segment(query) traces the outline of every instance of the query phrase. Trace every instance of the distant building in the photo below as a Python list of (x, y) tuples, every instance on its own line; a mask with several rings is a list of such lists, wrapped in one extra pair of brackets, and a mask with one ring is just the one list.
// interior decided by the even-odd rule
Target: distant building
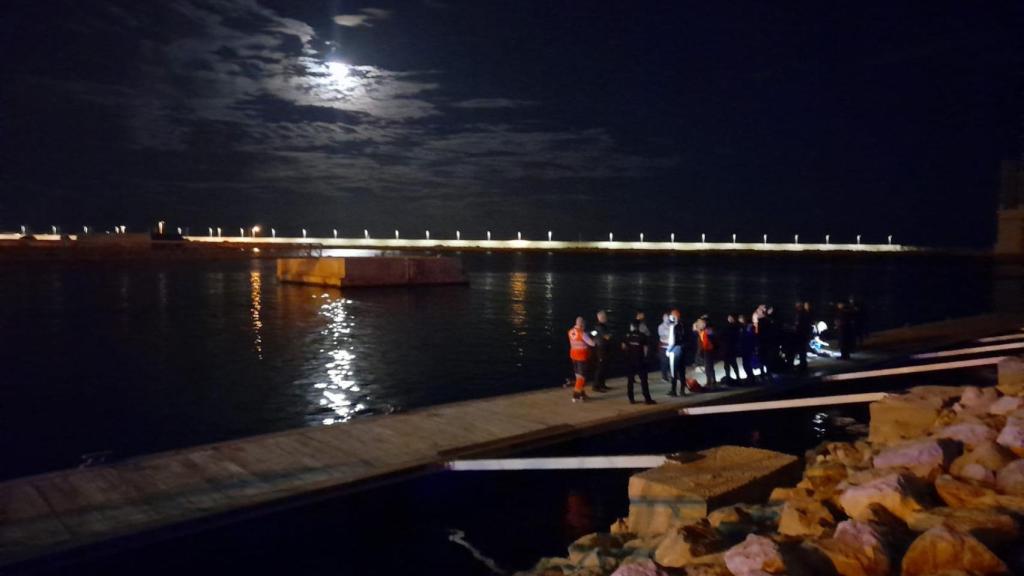
[(1002, 165), (1001, 180), (1001, 188), (999, 202), (996, 243), (994, 248), (995, 254), (1012, 255), (1024, 255), (1024, 161), (1004, 161)]

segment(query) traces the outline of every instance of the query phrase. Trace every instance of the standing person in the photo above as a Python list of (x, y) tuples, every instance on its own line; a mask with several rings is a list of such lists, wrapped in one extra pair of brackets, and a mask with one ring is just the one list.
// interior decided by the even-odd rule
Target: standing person
[(836, 307), (836, 318), (835, 323), (839, 341), (840, 355), (841, 359), (850, 359), (852, 350), (856, 337), (850, 311), (845, 302), (840, 301)]
[(670, 316), (672, 327), (670, 334), (668, 354), (671, 374), (669, 396), (677, 396), (677, 386), (681, 382), (685, 393), (686, 387), (686, 365), (684, 355), (686, 342), (689, 336), (681, 318), (681, 312), (677, 309), (672, 309)]
[(779, 370), (779, 340), (778, 327), (774, 313), (774, 306), (764, 304), (763, 313), (757, 324), (758, 344), (758, 355), (761, 365), (763, 379), (770, 381), (773, 373), (777, 374)]
[[(737, 363), (739, 336), (739, 327), (735, 314), (728, 314), (726, 324), (720, 332), (719, 337), (721, 353), (724, 364), (724, 369), (725, 373), (724, 382), (728, 384), (740, 379), (739, 369)], [(735, 373), (735, 378), (731, 375)]]
[(755, 378), (754, 369), (755, 368), (754, 361), (756, 349), (756, 336), (753, 325), (748, 323), (745, 315), (740, 314), (738, 318), (738, 348), (747, 383), (753, 383)]
[(768, 382), (767, 354), (768, 349), (764, 334), (770, 331), (770, 328), (766, 328), (768, 323), (765, 319), (767, 306), (766, 304), (760, 304), (752, 314), (752, 320), (753, 332), (755, 343), (755, 359), (756, 365), (759, 370), (759, 380)]
[(812, 310), (810, 302), (806, 301), (798, 305), (795, 327), (795, 340), (794, 345), (796, 348), (795, 353), (798, 359), (799, 370), (804, 373), (807, 369), (807, 354), (810, 343), (814, 335), (814, 331), (812, 315)]
[(851, 318), (855, 338), (855, 343), (858, 348), (862, 344), (864, 339), (867, 335), (866, 322), (866, 312), (863, 303), (856, 300), (853, 295), (850, 295), (847, 304)]
[(637, 310), (635, 314), (635, 322), (638, 327), (638, 331), (646, 337), (650, 341), (651, 337), (651, 333), (646, 323), (646, 319), (645, 312), (641, 310)]
[(573, 402), (582, 401), (587, 399), (585, 391), (586, 376), (590, 350), (594, 345), (594, 341), (587, 332), (584, 318), (581, 316), (576, 318), (574, 326), (568, 332), (568, 337), (570, 348), (570, 358), (572, 362), (575, 379)]
[(593, 359), (594, 367), (594, 381), (593, 390), (601, 392), (606, 392), (611, 389), (606, 385), (607, 372), (609, 361), (612, 334), (607, 325), (607, 313), (603, 310), (599, 310), (596, 315), (597, 321), (594, 328), (590, 333), (594, 341), (594, 355)]
[(649, 339), (639, 328), (639, 324), (635, 322), (630, 324), (628, 333), (621, 345), (625, 352), (628, 369), (627, 394), (630, 404), (635, 404), (634, 386), (636, 378), (639, 377), (641, 390), (644, 398), (644, 403), (649, 405), (656, 404), (650, 396), (646, 363), (649, 352)]
[[(787, 371), (792, 367), (797, 360), (801, 350), (801, 326), (803, 322), (804, 310), (803, 302), (797, 301), (794, 307), (794, 312), (793, 321), (784, 337), (784, 367)], [(803, 349), (806, 350), (807, 341), (803, 342)], [(806, 358), (803, 363), (803, 368), (806, 369)]]
[(716, 345), (714, 331), (710, 325), (707, 317), (703, 316), (694, 323), (693, 330), (696, 336), (695, 359), (695, 366), (703, 366), (706, 376), (706, 380), (705, 389), (712, 390), (717, 387), (717, 383), (715, 367), (716, 359)]
[(668, 354), (669, 344), (672, 328), (671, 317), (669, 313), (663, 313), (662, 323), (658, 327), (658, 335), (659, 339), (658, 350), (658, 357), (662, 380), (667, 383), (670, 382), (671, 374)]

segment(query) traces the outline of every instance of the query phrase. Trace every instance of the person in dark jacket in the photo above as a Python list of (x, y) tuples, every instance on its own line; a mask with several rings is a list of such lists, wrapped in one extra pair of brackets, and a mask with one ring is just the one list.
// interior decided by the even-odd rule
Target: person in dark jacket
[[(719, 332), (720, 354), (723, 361), (725, 374), (723, 382), (728, 384), (740, 379), (739, 369), (737, 364), (739, 332), (736, 315), (730, 313), (726, 319), (726, 323)], [(731, 375), (735, 373), (735, 378)]]
[(807, 370), (807, 354), (810, 343), (814, 336), (812, 309), (810, 302), (804, 301), (801, 305), (800, 309), (797, 314), (797, 319), (795, 327), (796, 336), (797, 356), (799, 364), (799, 368), (802, 372)]
[(866, 309), (863, 302), (857, 301), (852, 294), (847, 302), (855, 336), (855, 343), (857, 347), (861, 346), (865, 337), (867, 336), (867, 324)]
[(625, 354), (628, 371), (627, 394), (630, 404), (636, 403), (634, 392), (635, 380), (639, 378), (641, 391), (646, 405), (656, 404), (650, 396), (646, 362), (649, 352), (649, 341), (648, 336), (639, 330), (639, 325), (635, 322), (630, 324), (628, 333), (622, 342), (621, 346)]
[(770, 381), (772, 374), (779, 374), (781, 361), (780, 354), (780, 332), (773, 306), (767, 304), (764, 308), (764, 315), (758, 323), (758, 355), (762, 368), (762, 375), (766, 381)]
[(596, 344), (593, 349), (594, 375), (594, 381), (593, 390), (600, 392), (606, 392), (610, 390), (606, 383), (607, 373), (610, 357), (611, 343), (612, 335), (607, 325), (607, 313), (603, 310), (599, 310), (596, 315), (597, 322), (590, 334)]
[(836, 307), (836, 315), (835, 324), (839, 340), (840, 356), (843, 359), (850, 359), (852, 350), (856, 339), (856, 333), (852, 315), (846, 302), (839, 302)]
[(751, 384), (754, 382), (756, 377), (754, 373), (755, 365), (756, 345), (756, 336), (753, 325), (747, 321), (746, 315), (740, 314), (738, 317), (738, 349), (741, 360), (746, 383)]

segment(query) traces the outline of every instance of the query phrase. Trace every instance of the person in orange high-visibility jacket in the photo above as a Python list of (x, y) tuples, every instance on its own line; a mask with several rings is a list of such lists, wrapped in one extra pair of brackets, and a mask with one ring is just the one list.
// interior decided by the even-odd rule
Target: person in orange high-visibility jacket
[(573, 402), (581, 401), (587, 398), (585, 393), (586, 371), (591, 349), (596, 344), (586, 330), (584, 317), (577, 317), (574, 325), (568, 332), (568, 337), (570, 348), (570, 357), (572, 361), (575, 378), (575, 383), (573, 395)]
[(696, 321), (693, 326), (693, 330), (697, 335), (697, 358), (699, 362), (704, 368), (706, 376), (706, 380), (705, 389), (710, 390), (715, 388), (717, 383), (715, 371), (716, 355), (716, 349), (714, 331), (710, 325), (706, 315)]

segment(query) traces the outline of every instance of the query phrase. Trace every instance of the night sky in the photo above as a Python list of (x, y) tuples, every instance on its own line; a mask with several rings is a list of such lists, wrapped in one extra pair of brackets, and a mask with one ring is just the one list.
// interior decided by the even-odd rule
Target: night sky
[(311, 0), (16, 1), (0, 6), (0, 229), (47, 226), (143, 229), (160, 220), (204, 233), (207, 226), (276, 226), (278, 230), (361, 235), (364, 227), (384, 237), (397, 227), (407, 236), (481, 235), (489, 228), (499, 237), (542, 237), (549, 228), (563, 239), (676, 235), (678, 239), (784, 237), (850, 239), (857, 233), (878, 242), (889, 232), (904, 243), (979, 246), (992, 243), (1000, 159), (1020, 156), (1023, 21), (1020, 2), (737, 2), (423, 1), (361, 3)]

